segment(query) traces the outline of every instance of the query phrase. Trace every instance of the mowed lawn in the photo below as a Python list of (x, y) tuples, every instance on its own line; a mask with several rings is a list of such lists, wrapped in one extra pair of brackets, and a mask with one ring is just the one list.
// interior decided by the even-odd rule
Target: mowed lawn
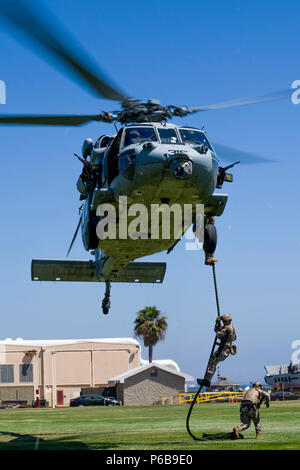
[[(300, 402), (289, 402), (272, 402), (269, 409), (261, 407), (261, 414), (263, 429), (263, 440), (259, 441), (255, 440), (255, 432), (252, 424), (250, 429), (244, 432), (244, 439), (236, 441), (212, 441), (202, 442), (194, 441), (188, 434), (185, 427), (188, 405), (129, 407), (90, 407), (51, 409), (14, 409), (0, 410), (0, 450), (82, 450), (148, 450), (231, 449), (235, 450), (288, 449), (300, 449)], [(195, 406), (192, 416), (190, 426), (193, 433), (200, 437), (202, 433), (227, 432), (239, 423), (239, 405), (228, 403), (209, 403)]]

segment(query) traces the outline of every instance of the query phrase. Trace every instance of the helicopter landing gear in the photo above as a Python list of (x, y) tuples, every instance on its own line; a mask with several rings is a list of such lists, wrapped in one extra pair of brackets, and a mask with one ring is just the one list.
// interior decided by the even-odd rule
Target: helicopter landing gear
[(215, 265), (215, 263), (219, 260), (215, 258), (214, 259), (214, 254), (217, 244), (217, 231), (215, 225), (215, 220), (213, 216), (206, 216), (205, 219), (204, 236), (204, 240), (203, 247), (205, 254), (205, 264), (208, 265)]
[(109, 313), (110, 305), (111, 307), (110, 296), (110, 281), (105, 281), (106, 288), (105, 290), (105, 294), (102, 303), (102, 310), (105, 315)]

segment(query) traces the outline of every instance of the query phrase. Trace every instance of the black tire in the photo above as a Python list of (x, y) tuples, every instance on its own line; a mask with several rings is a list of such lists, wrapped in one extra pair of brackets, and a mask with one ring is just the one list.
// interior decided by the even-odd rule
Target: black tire
[(205, 252), (212, 255), (214, 252), (216, 248), (217, 244), (217, 231), (215, 225), (211, 224), (207, 224), (204, 231), (204, 239), (203, 248)]
[(103, 314), (107, 315), (109, 312), (111, 303), (110, 305), (110, 301), (106, 301), (108, 302), (104, 302), (102, 305), (102, 308)]

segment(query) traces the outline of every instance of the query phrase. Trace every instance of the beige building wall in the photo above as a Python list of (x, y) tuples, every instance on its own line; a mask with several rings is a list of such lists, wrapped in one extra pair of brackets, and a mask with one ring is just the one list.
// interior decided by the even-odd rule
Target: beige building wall
[[(80, 383), (89, 384), (91, 380), (91, 368), (92, 364), (91, 359), (91, 351), (80, 351), (76, 352), (74, 351), (70, 352), (66, 351), (67, 352), (59, 352), (55, 353), (56, 357), (56, 384), (72, 385)], [(48, 363), (49, 368), (51, 368), (50, 364)]]
[[(13, 365), (14, 381), (10, 383), (0, 383), (0, 397), (2, 392), (3, 397), (7, 395), (14, 396), (14, 392), (8, 393), (17, 387), (28, 387), (28, 393), (23, 392), (23, 396), (31, 396), (37, 388), (40, 398), (44, 398), (49, 402), (49, 406), (56, 406), (57, 396), (63, 397), (63, 405), (69, 405), (69, 400), (79, 395), (82, 387), (93, 387), (106, 385), (111, 377), (127, 371), (140, 365), (140, 347), (137, 342), (129, 343), (83, 341), (70, 344), (59, 344), (38, 346), (34, 345), (30, 346), (19, 344), (1, 344), (1, 360), (0, 365)], [(20, 368), (21, 364), (33, 364), (33, 374), (32, 381), (27, 383), (20, 382)], [(33, 351), (32, 355), (27, 353)]]
[(131, 355), (134, 359), (133, 363), (136, 364), (137, 362), (137, 354), (134, 354), (134, 351), (128, 351), (130, 350), (126, 351), (95, 351), (94, 356), (95, 363), (94, 374), (94, 378), (95, 384), (105, 384), (113, 376), (111, 373), (113, 363), (113, 370), (118, 371), (115, 375), (118, 375), (132, 368), (138, 366), (132, 366)]
[[(122, 401), (124, 405), (151, 405), (159, 402), (162, 398), (174, 396), (181, 392), (184, 392), (185, 379), (179, 376), (160, 369), (151, 368), (126, 379), (125, 379), (124, 384), (117, 384), (117, 398)], [(153, 377), (153, 371), (156, 370), (157, 375)]]

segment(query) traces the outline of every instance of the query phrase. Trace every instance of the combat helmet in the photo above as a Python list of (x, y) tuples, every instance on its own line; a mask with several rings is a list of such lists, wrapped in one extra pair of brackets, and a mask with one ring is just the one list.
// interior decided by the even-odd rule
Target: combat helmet
[(223, 322), (228, 321), (232, 321), (232, 318), (230, 314), (224, 314), (221, 318)]
[(260, 382), (254, 382), (253, 384), (253, 388), (262, 388), (262, 383)]

